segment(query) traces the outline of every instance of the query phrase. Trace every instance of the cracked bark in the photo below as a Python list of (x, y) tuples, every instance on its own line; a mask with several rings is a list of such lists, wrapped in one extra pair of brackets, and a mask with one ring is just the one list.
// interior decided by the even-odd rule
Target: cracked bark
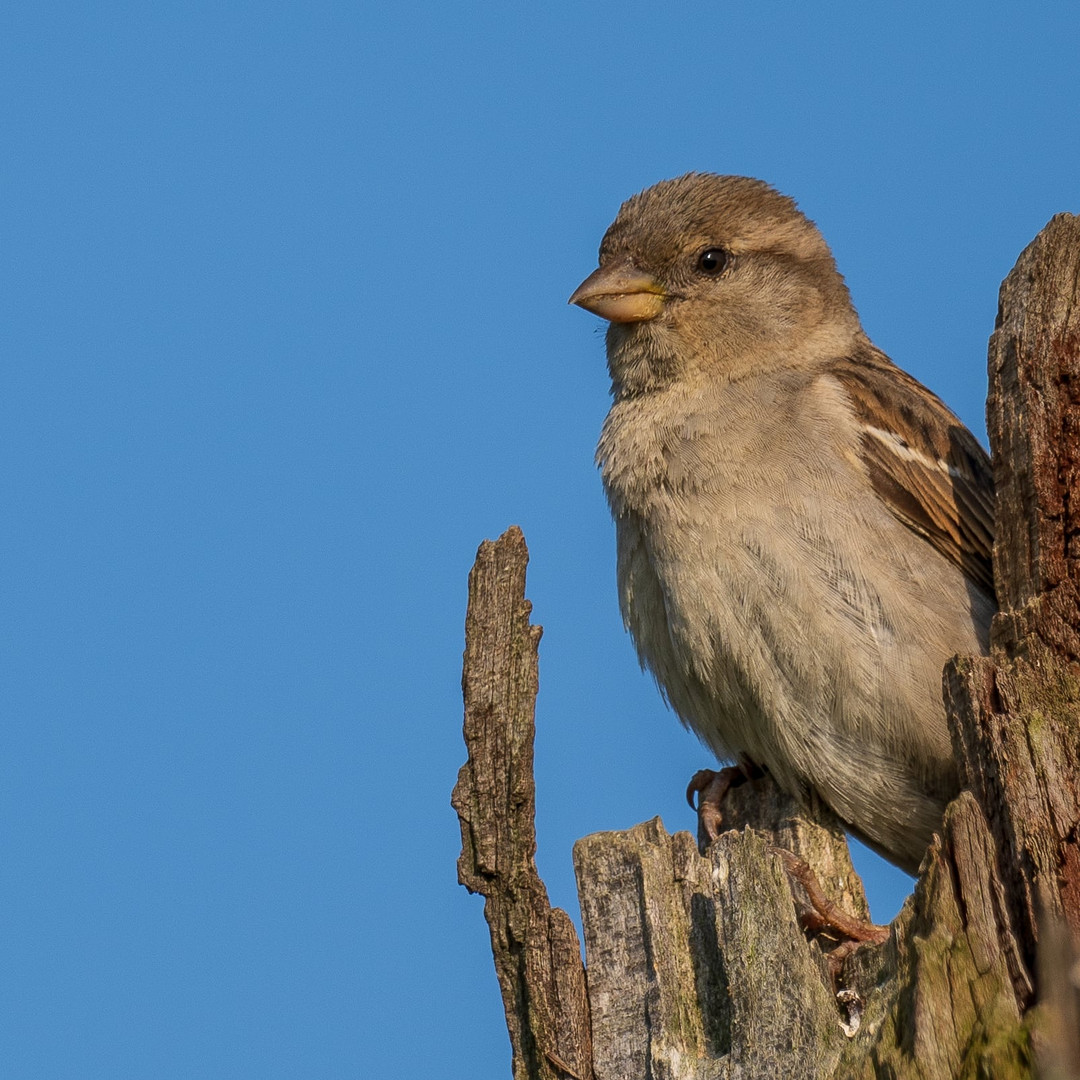
[(535, 787), (533, 775), (534, 709), (538, 685), (538, 646), (542, 630), (530, 623), (531, 604), (525, 599), (525, 576), (528, 554), (522, 532), (514, 526), (495, 543), (482, 543), (470, 576), (463, 672), (464, 734), (469, 756), (459, 775), (451, 800), (461, 824), (462, 851), (458, 861), (458, 880), (471, 891), (485, 895), (485, 912), (513, 1050), (514, 1080), (592, 1079), (591, 1037), (585, 979), (576, 930), (566, 912), (552, 908), (535, 864)]
[(802, 811), (767, 779), (732, 790), (725, 804), (725, 831), (703, 856), (688, 833), (667, 834), (659, 818), (622, 832), (586, 836), (574, 849), (585, 941), (586, 967), (569, 916), (550, 906), (534, 864), (532, 744), (540, 628), (531, 626), (524, 591), (527, 551), (519, 529), (481, 547), (471, 578), (464, 673), (466, 762), (452, 797), (463, 827), (459, 880), (482, 894), (512, 1043), (514, 1078), (709, 1080), (713, 1078), (943, 1078), (1080, 1077), (1080, 650), (1080, 219), (1059, 214), (1025, 251), (1002, 286), (997, 326), (991, 339), (988, 420), (997, 489), (996, 581), (1001, 604), (988, 658), (955, 658), (942, 678), (954, 746), (967, 788), (950, 806), (915, 887), (883, 946), (863, 948), (847, 961), (834, 984), (825, 961), (828, 940), (808, 940), (797, 922), (791, 887), (770, 845), (784, 846), (815, 866), (827, 892), (853, 914), (866, 915), (865, 899), (838, 822), (822, 805)]

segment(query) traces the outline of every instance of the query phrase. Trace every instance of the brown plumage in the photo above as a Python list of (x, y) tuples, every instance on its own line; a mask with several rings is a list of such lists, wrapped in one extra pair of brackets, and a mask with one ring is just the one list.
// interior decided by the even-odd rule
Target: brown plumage
[(786, 790), (803, 798), (816, 791), (859, 836), (913, 872), (957, 785), (941, 696), (941, 667), (952, 654), (985, 652), (994, 603), (990, 558), (993, 525), (991, 472), (986, 454), (957, 418), (926, 388), (894, 365), (865, 336), (828, 246), (791, 199), (750, 178), (692, 174), (655, 185), (626, 202), (601, 243), (599, 268), (570, 299), (609, 320), (607, 348), (614, 400), (599, 443), (598, 460), (617, 527), (619, 602), (641, 658), (678, 714), (721, 758), (745, 757), (768, 768)]

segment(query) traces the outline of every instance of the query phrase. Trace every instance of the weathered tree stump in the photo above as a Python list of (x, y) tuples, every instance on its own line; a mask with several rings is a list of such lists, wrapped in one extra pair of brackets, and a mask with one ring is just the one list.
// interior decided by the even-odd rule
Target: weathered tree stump
[(717, 1078), (1010, 1078), (1039, 1075), (1061, 1080), (1080, 1074), (1080, 662), (1080, 219), (1059, 214), (1026, 250), (1002, 287), (998, 322), (990, 346), (991, 391), (988, 413), (998, 499), (995, 568), (1002, 611), (994, 621), (991, 657), (954, 659), (943, 678), (954, 745), (967, 788), (951, 805), (924, 861), (916, 890), (892, 925), (888, 942), (857, 951), (835, 977), (826, 960), (828, 940), (807, 940), (774, 845), (793, 851), (815, 866), (831, 899), (860, 916), (867, 906), (839, 824), (825, 807), (799, 808), (767, 779), (732, 790), (725, 804), (725, 831), (703, 856), (688, 833), (667, 834), (658, 819), (622, 832), (586, 836), (573, 850), (585, 938), (585, 966), (570, 918), (550, 905), (534, 864), (533, 721), (540, 629), (531, 625), (524, 590), (527, 551), (519, 529), (481, 546), (471, 578), (463, 681), (468, 758), (453, 796), (464, 838), (458, 879), (482, 894), (512, 1042), (514, 1078), (702, 1080)]
[(987, 411), (994, 447), (998, 532), (993, 555), (1002, 611), (993, 622), (991, 657), (955, 661), (946, 672), (947, 699), (954, 714), (954, 746), (964, 777), (991, 822), (998, 848), (1012, 857), (1002, 860), (1010, 909), (1029, 964), (1034, 962), (1042, 920), (1063, 921), (1080, 936), (1080, 581), (1080, 223), (1071, 215), (1057, 215), (1023, 254), (1002, 287), (998, 323), (990, 342), (991, 388)]

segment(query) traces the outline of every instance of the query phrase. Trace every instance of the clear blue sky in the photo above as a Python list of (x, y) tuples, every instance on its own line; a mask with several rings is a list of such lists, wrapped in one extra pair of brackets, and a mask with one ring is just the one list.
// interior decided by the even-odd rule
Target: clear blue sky
[[(2, 664), (4, 735), (0, 763), (0, 915), (4, 925), (0, 1057), (10, 1078), (508, 1078), (509, 1052), (480, 903), (455, 884), (459, 833), (448, 799), (462, 757), (459, 679), (466, 575), (479, 541), (519, 522), (532, 549), (529, 592), (543, 627), (537, 749), (539, 862), (555, 902), (577, 912), (569, 849), (578, 836), (662, 815), (670, 830), (693, 825), (681, 791), (708, 756), (678, 725), (637, 665), (615, 608), (612, 530), (591, 455), (608, 399), (600, 321), (566, 304), (623, 197), (689, 168), (760, 175), (796, 197), (831, 241), (871, 337), (982, 432), (986, 349), (1001, 278), (1052, 213), (1080, 209), (1080, 104), (1077, 3), (580, 2), (455, 4), (14, 2), (2, 18), (3, 133)], [(891, 917), (910, 882), (877, 860), (863, 859), (877, 916)]]

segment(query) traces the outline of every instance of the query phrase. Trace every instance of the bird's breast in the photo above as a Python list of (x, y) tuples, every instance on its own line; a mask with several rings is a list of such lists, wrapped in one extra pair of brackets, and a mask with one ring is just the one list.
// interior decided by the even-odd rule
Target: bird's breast
[(843, 812), (846, 791), (856, 791), (860, 778), (842, 773), (855, 745), (863, 761), (874, 759), (876, 777), (895, 775), (894, 788), (909, 792), (951, 759), (940, 696), (941, 666), (954, 652), (979, 651), (962, 576), (881, 506), (849, 446), (859, 437), (849, 415), (795, 385), (757, 394), (749, 387), (728, 387), (706, 394), (616, 403), (605, 425), (597, 454), (616, 525), (620, 604), (643, 664), (651, 670), (674, 709), (720, 756), (746, 755), (771, 769), (788, 790), (827, 790), (833, 806)]

